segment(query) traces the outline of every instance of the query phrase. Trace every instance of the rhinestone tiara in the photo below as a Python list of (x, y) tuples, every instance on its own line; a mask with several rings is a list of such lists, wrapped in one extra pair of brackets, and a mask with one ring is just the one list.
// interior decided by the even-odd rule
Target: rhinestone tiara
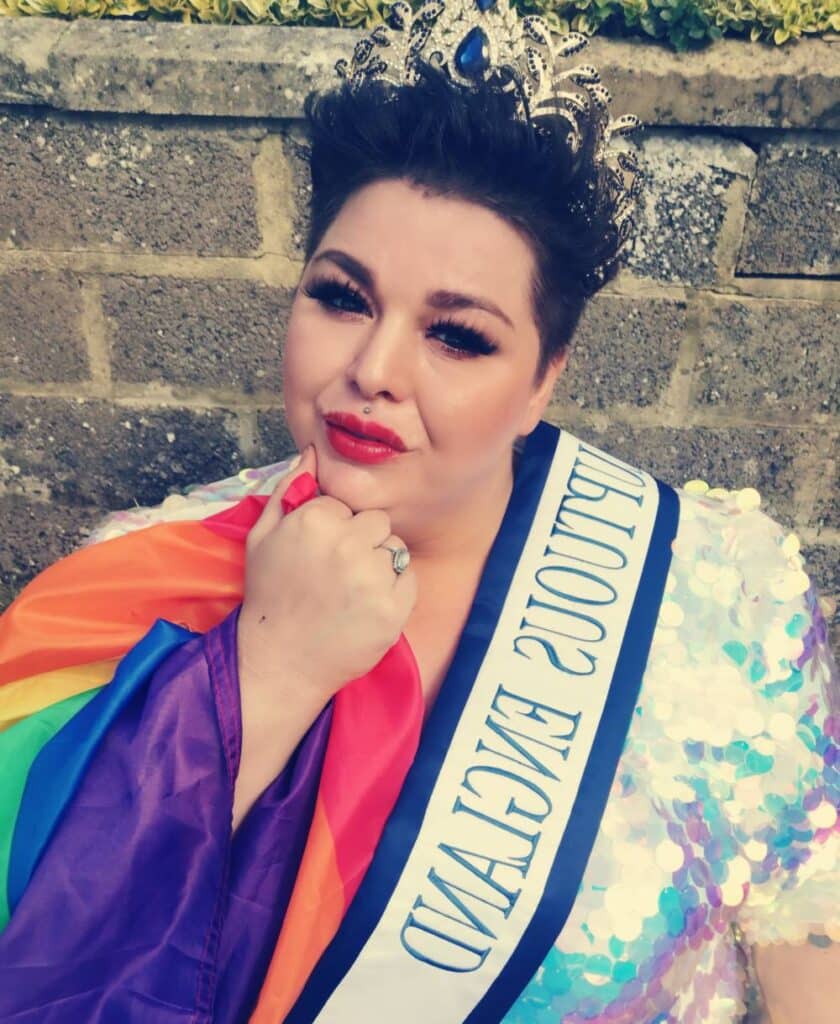
[(380, 80), (396, 86), (415, 84), (420, 77), (419, 65), (424, 62), (446, 73), (451, 80), (468, 87), (487, 81), (514, 95), (516, 117), (544, 132), (539, 120), (546, 115), (560, 116), (568, 125), (567, 142), (574, 154), (584, 141), (578, 118), (594, 109), (597, 132), (595, 160), (606, 167), (617, 194), (615, 221), (619, 234), (619, 253), (633, 232), (632, 211), (642, 187), (642, 177), (634, 151), (611, 146), (612, 140), (641, 128), (643, 122), (633, 113), (611, 120), (608, 109), (611, 97), (594, 65), (586, 64), (560, 68), (560, 61), (574, 56), (587, 46), (587, 37), (577, 32), (556, 35), (545, 20), (532, 14), (521, 18), (508, 0), (428, 0), (414, 12), (407, 0), (396, 0), (385, 21), (356, 43), (351, 60), (341, 59), (335, 65), (336, 72), (354, 88), (369, 80)]

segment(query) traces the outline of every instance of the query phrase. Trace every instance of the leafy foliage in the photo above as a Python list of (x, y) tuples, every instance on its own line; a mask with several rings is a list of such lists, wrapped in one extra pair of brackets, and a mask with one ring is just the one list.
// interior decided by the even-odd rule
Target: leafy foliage
[[(559, 30), (615, 36), (646, 36), (669, 43), (681, 52), (727, 35), (780, 44), (797, 37), (840, 31), (840, 0), (515, 0), (521, 13), (538, 13)], [(263, 23), (371, 28), (382, 21), (390, 6), (389, 0), (0, 0), (0, 15), (49, 15), (67, 18), (108, 17), (174, 20), (190, 23)]]

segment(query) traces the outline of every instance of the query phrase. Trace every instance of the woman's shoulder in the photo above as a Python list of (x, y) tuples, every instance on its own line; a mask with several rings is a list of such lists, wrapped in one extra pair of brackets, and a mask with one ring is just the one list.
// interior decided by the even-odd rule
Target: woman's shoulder
[(711, 487), (696, 479), (678, 490), (680, 508), (678, 529), (673, 544), (669, 591), (681, 586), (684, 599), (696, 613), (703, 605), (707, 611), (725, 610), (727, 618), (736, 617), (748, 630), (758, 626), (756, 615), (759, 611), (775, 620), (788, 605), (797, 605), (810, 586), (799, 539), (794, 532), (787, 530), (763, 510), (761, 497), (755, 489), (729, 490)]
[(761, 509), (761, 496), (753, 489), (733, 490), (713, 489), (697, 480), (679, 490), (680, 517), (654, 643), (657, 652), (672, 647), (668, 660), (683, 659), (695, 677), (703, 677), (702, 688), (707, 699), (716, 696), (729, 701), (736, 700), (740, 684), (770, 695), (796, 683), (818, 646), (827, 653), (824, 613), (828, 603), (821, 605), (808, 574), (799, 539)]
[(296, 466), (299, 456), (290, 456), (282, 460), (262, 467), (244, 469), (235, 475), (209, 483), (188, 485), (181, 493), (172, 493), (160, 504), (152, 506), (139, 506), (110, 513), (93, 529), (87, 541), (88, 544), (109, 540), (140, 529), (166, 522), (196, 520), (225, 510), (250, 495), (269, 495), (279, 480)]
[(694, 482), (680, 491), (680, 521), (643, 687), (641, 708), (649, 736), (676, 741), (698, 774), (713, 776), (734, 772), (738, 778), (756, 777), (772, 769), (792, 785), (806, 760), (822, 757), (818, 748), (833, 731), (832, 717), (838, 697), (836, 668), (828, 646), (825, 614), (807, 573), (798, 538), (761, 510), (760, 496), (754, 490), (722, 491)]

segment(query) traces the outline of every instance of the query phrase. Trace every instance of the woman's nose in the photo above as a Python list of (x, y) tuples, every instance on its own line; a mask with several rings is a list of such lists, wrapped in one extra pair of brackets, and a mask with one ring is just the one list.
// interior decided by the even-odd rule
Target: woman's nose
[(395, 320), (382, 320), (371, 325), (362, 338), (352, 361), (348, 367), (348, 377), (357, 386), (363, 398), (370, 399), (383, 394), (395, 400), (403, 400), (409, 392), (412, 367), (412, 348), (407, 326)]

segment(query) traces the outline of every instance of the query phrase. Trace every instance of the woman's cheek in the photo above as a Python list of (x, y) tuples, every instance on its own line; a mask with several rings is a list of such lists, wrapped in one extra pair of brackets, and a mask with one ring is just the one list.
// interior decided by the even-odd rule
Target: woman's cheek
[(485, 387), (477, 388), (461, 387), (457, 396), (457, 401), (451, 402), (448, 417), (452, 431), (456, 432), (463, 443), (468, 447), (484, 447), (495, 434), (504, 434), (507, 430), (507, 416), (510, 412), (511, 394), (501, 394), (495, 389)]

